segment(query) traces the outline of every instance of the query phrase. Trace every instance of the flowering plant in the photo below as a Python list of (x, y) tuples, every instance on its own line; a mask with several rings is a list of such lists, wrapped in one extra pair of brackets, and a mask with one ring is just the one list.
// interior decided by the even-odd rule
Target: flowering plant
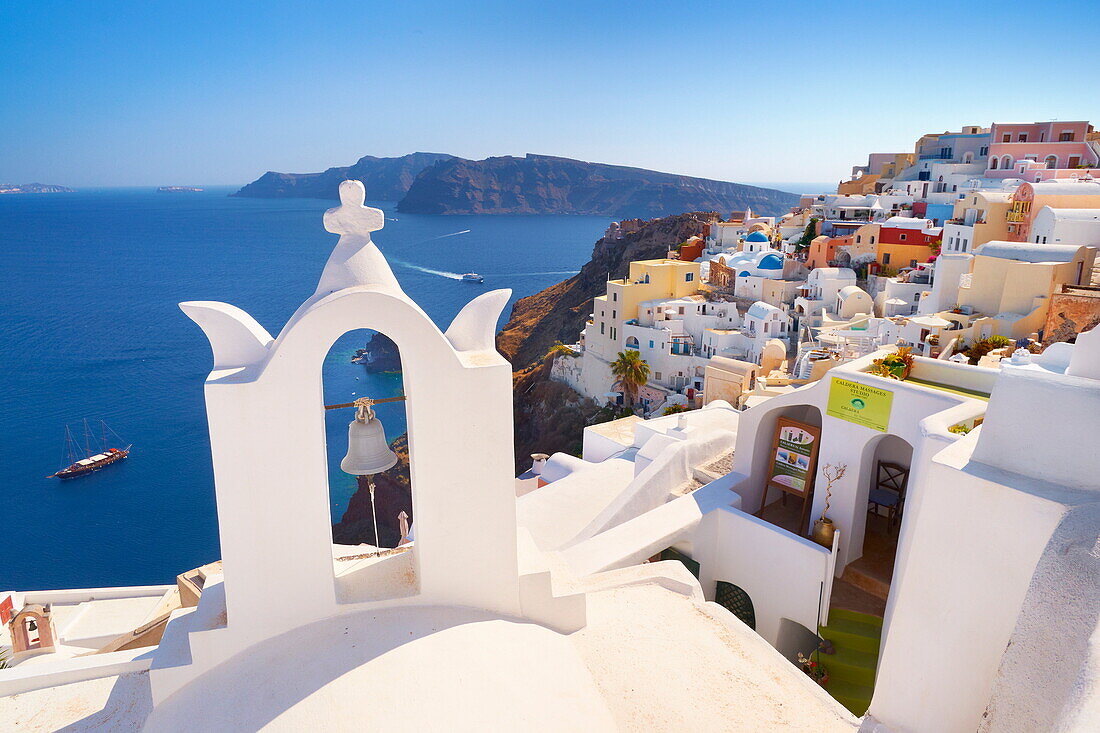
[(912, 371), (914, 363), (910, 348), (902, 346), (895, 353), (887, 355), (881, 359), (874, 360), (869, 372), (876, 375), (901, 381), (906, 379)]
[(827, 685), (829, 678), (828, 670), (817, 660), (806, 657), (799, 651), (797, 657), (801, 669), (816, 682), (823, 687)]

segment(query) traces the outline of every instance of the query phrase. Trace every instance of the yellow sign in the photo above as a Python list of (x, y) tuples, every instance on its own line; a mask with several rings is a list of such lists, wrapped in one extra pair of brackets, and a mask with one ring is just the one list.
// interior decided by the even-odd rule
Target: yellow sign
[(832, 378), (827, 407), (827, 415), (849, 421), (859, 425), (886, 432), (889, 424), (893, 395), (892, 391), (838, 378)]

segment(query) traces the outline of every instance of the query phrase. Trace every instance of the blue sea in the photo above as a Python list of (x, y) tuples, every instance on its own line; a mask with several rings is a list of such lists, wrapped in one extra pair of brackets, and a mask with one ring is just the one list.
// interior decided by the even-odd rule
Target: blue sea
[[(3, 468), (0, 493), (0, 589), (41, 589), (168, 583), (180, 572), (219, 558), (215, 499), (202, 384), (212, 364), (209, 346), (201, 331), (176, 306), (183, 300), (222, 300), (247, 310), (274, 336), (314, 287), (337, 237), (324, 231), (321, 219), (332, 200), (230, 198), (231, 188), (216, 187), (200, 193), (165, 194), (149, 189), (92, 190), (68, 194), (0, 196), (0, 458)], [(406, 292), (443, 328), (468, 300), (489, 289), (513, 288), (513, 299), (541, 290), (579, 270), (610, 220), (598, 217), (422, 216), (397, 213), (393, 203), (372, 203), (386, 212), (386, 227), (373, 235)], [(134, 448), (130, 458), (89, 476), (67, 481), (44, 478), (64, 465), (63, 438), (66, 423), (82, 434), (81, 420), (103, 420)], [(333, 346), (324, 368), (325, 403), (350, 401), (358, 396), (388, 397), (401, 392), (400, 374), (371, 374), (349, 361), (369, 332), (352, 332)], [(338, 520), (355, 488), (355, 480), (339, 471), (350, 411), (330, 411), (327, 416), (332, 514)], [(377, 408), (391, 439), (405, 430), (402, 404)], [(459, 281), (457, 275), (472, 271), (486, 276), (483, 286)]]

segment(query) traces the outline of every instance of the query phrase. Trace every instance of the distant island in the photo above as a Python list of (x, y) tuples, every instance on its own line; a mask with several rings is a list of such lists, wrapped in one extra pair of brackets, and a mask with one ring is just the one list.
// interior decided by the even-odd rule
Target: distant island
[(198, 187), (184, 186), (162, 186), (155, 189), (159, 193), (184, 193), (201, 192), (204, 190)]
[(26, 184), (0, 184), (0, 194), (28, 194), (51, 193), (74, 193), (74, 189), (58, 185), (35, 183), (28, 183)]
[(427, 167), (454, 157), (446, 154), (418, 152), (395, 158), (362, 157), (354, 165), (330, 168), (322, 172), (304, 174), (268, 172), (232, 195), (241, 197), (272, 198), (296, 197), (309, 198), (338, 199), (338, 188), (341, 181), (349, 179), (361, 181), (365, 185), (367, 200), (384, 201), (399, 201), (409, 189), (414, 179)]
[(615, 218), (656, 217), (687, 211), (742, 211), (748, 208), (763, 215), (783, 214), (798, 202), (798, 196), (773, 189), (546, 155), (500, 156), (476, 161), (438, 153), (415, 153), (397, 158), (363, 157), (352, 166), (331, 168), (321, 173), (300, 174), (268, 172), (232, 196), (269, 198), (296, 197), (336, 199), (339, 182), (348, 178), (364, 181), (368, 200), (397, 201), (400, 212), (424, 214), (566, 214), (606, 216)]

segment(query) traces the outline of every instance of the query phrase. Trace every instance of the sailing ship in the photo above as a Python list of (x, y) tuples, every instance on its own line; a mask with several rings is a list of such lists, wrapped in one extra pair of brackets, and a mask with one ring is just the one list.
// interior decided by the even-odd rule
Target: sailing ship
[[(46, 478), (70, 479), (89, 474), (128, 457), (133, 444), (129, 444), (122, 448), (111, 447), (108, 438), (108, 431), (121, 445), (122, 439), (101, 420), (101, 436), (98, 440), (92, 433), (88, 420), (85, 418), (83, 422), (84, 430), (84, 441), (83, 450), (67, 424), (65, 428), (65, 467)], [(77, 458), (82, 452), (83, 458)]]

